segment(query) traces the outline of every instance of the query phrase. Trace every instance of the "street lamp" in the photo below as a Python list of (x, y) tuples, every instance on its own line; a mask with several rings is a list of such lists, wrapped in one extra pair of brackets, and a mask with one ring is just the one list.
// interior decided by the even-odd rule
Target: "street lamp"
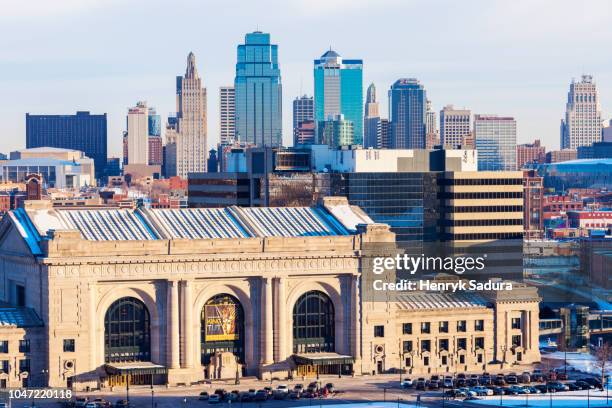
[(154, 391), (153, 384), (154, 380), (153, 379), (154, 375), (152, 373), (151, 375), (151, 382), (150, 386), (151, 394), (151, 408), (154, 408)]

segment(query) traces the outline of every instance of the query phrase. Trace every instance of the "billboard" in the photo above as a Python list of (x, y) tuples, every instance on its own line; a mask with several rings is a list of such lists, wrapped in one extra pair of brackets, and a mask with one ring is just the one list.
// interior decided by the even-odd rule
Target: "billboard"
[(231, 341), (239, 339), (238, 324), (237, 320), (239, 315), (238, 305), (234, 303), (224, 303), (218, 304), (205, 305), (205, 325), (206, 329), (205, 336), (205, 341)]

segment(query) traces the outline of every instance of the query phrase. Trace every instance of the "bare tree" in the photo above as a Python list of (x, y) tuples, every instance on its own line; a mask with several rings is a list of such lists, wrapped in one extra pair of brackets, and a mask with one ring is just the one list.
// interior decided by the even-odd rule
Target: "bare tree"
[(595, 359), (595, 364), (597, 368), (601, 369), (601, 376), (602, 390), (605, 385), (605, 374), (606, 370), (612, 363), (612, 344), (606, 341), (600, 346), (596, 348), (595, 353), (596, 361)]

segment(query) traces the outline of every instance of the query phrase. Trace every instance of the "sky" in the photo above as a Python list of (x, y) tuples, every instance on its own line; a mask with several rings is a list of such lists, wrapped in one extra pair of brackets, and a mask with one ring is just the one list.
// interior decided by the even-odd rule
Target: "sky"
[(344, 57), (364, 59), (364, 90), (372, 81), (376, 86), (383, 116), (387, 115), (387, 90), (396, 79), (410, 76), (421, 80), (436, 112), (448, 104), (471, 109), (473, 113), (509, 115), (517, 119), (519, 144), (541, 139), (548, 149), (559, 148), (559, 128), (571, 79), (592, 73), (599, 89), (603, 119), (609, 119), (612, 112), (612, 59), (609, 52), (612, 41), (612, 1), (517, 0), (509, 1), (381, 0), (226, 0), (222, 1), (202, 0), (30, 0), (26, 1), (0, 0), (0, 153), (25, 148), (25, 114), (72, 114), (78, 110), (108, 114), (108, 156), (121, 156), (121, 139), (126, 123), (127, 108), (144, 99), (164, 117), (176, 110), (175, 77), (184, 74), (188, 52), (194, 51), (198, 70), (208, 91), (209, 148), (217, 143), (219, 128), (219, 86), (234, 84), (237, 45), (244, 41), (244, 34), (258, 29), (271, 34), (272, 42), (278, 44), (283, 90), (283, 136), (285, 145), (291, 145), (291, 100), (302, 94), (313, 95), (313, 60), (331, 47)]

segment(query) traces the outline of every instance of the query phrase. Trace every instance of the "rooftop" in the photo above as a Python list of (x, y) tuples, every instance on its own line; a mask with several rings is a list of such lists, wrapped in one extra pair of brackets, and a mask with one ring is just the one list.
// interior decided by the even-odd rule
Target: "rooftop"
[(422, 293), (412, 293), (408, 295), (402, 295), (398, 297), (398, 305), (400, 309), (407, 310), (423, 310), (446, 309), (482, 308), (487, 307), (487, 302), (482, 298), (476, 294), (472, 293), (436, 293), (424, 292)]
[(0, 326), (5, 327), (9, 327), (9, 326), (22, 328), (33, 327), (39, 327), (43, 326), (43, 322), (33, 309), (24, 307), (0, 307)]

